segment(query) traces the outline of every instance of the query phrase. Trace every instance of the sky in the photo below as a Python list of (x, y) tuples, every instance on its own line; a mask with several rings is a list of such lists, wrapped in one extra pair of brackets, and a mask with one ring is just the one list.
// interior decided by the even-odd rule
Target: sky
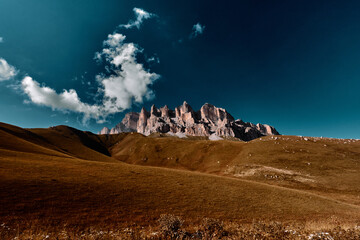
[(167, 105), (172, 109), (186, 101), (197, 111), (205, 102), (224, 108), (236, 118), (255, 123), (265, 123), (273, 126), (283, 135), (318, 136), (344, 138), (360, 138), (360, 26), (359, 1), (306, 0), (284, 1), (229, 1), (189, 0), (179, 1), (157, 0), (148, 1), (100, 0), (63, 0), (59, 1), (37, 0), (0, 0), (0, 121), (26, 128), (44, 128), (57, 125), (67, 125), (87, 131), (97, 132), (105, 126), (112, 127), (122, 120), (124, 114), (130, 111), (140, 111), (142, 105), (149, 110), (153, 103), (158, 107)]

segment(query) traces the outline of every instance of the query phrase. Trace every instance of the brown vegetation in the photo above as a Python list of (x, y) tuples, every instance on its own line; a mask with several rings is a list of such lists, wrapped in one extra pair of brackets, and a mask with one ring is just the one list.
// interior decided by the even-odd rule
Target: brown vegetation
[[(179, 233), (201, 234), (210, 238), (218, 237), (229, 238), (235, 234), (247, 234), (264, 231), (269, 232), (273, 230), (260, 230), (274, 221), (292, 224), (305, 224), (313, 221), (318, 224), (317, 230), (324, 228), (333, 229), (337, 226), (352, 229), (350, 234), (356, 232), (354, 227), (360, 222), (360, 168), (360, 141), (294, 137), (290, 136), (266, 137), (249, 142), (231, 141), (210, 141), (196, 138), (182, 139), (163, 135), (147, 137), (134, 133), (100, 136), (63, 126), (46, 129), (23, 129), (0, 123), (0, 224), (16, 230), (19, 237), (27, 231), (31, 234), (60, 233), (64, 230), (68, 234), (76, 236), (94, 231), (122, 231), (128, 228), (134, 238), (148, 236), (153, 228), (160, 232), (158, 220), (162, 214), (172, 213), (185, 221), (183, 226), (177, 224)], [(250, 225), (254, 218), (264, 220), (266, 225)], [(275, 224), (270, 227), (276, 232), (289, 230)], [(229, 229), (235, 221), (238, 230)], [(199, 228), (188, 230), (190, 224)], [(335, 217), (338, 223), (329, 225)]]
[(341, 240), (345, 239), (356, 240), (360, 239), (360, 226), (355, 225), (350, 227), (344, 227), (339, 225), (335, 227), (329, 225), (319, 229), (310, 228), (302, 224), (297, 224), (293, 225), (279, 222), (269, 222), (257, 221), (250, 224), (239, 224), (235, 222), (225, 222), (215, 219), (204, 219), (202, 223), (198, 225), (185, 221), (179, 217), (171, 214), (167, 215), (162, 215), (158, 221), (159, 225), (142, 227), (138, 226), (123, 227), (119, 227), (115, 225), (109, 225), (105, 228), (91, 227), (85, 228), (81, 228), (73, 226), (47, 226), (36, 224), (38, 223), (28, 225), (23, 231), (18, 228), (12, 228), (5, 224), (0, 224), (0, 239), (16, 239), (20, 240), (31, 239), (48, 239), (65, 240), (70, 239), (97, 240), (106, 239), (110, 240), (125, 239), (198, 239), (225, 239), (251, 239), (272, 240), (276, 239), (289, 240)]

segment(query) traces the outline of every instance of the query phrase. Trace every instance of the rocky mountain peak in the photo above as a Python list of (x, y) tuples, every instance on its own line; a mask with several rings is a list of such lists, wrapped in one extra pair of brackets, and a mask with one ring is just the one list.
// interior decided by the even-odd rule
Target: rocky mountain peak
[(142, 108), (140, 113), (140, 117), (141, 115), (146, 116), (148, 115), (148, 114), (147, 110), (143, 107)]
[(181, 105), (181, 109), (184, 113), (193, 111), (190, 105), (185, 101), (184, 100), (182, 107)]
[(217, 139), (220, 137), (232, 137), (247, 141), (266, 135), (277, 135), (279, 134), (274, 127), (264, 124), (256, 124), (245, 122), (239, 119), (234, 120), (233, 116), (224, 109), (216, 107), (212, 104), (206, 103), (201, 107), (199, 111), (195, 112), (185, 100), (182, 105), (177, 107), (173, 110), (170, 110), (167, 105), (159, 109), (152, 105), (149, 113), (143, 106), (140, 113), (131, 112), (126, 114), (123, 120), (112, 129), (104, 128), (98, 134), (114, 134), (122, 132), (136, 132), (148, 135), (155, 132), (196, 136), (212, 136), (212, 139)]
[(139, 118), (137, 122), (137, 129), (136, 127), (137, 132), (143, 132), (145, 129), (147, 122), (147, 121), (149, 114), (144, 107), (141, 110), (140, 115), (139, 113)]
[(103, 134), (110, 134), (110, 129), (106, 127), (105, 127), (98, 133), (102, 135)]
[(213, 122), (219, 122), (217, 121), (225, 122), (225, 124), (227, 124), (234, 121), (234, 119), (226, 110), (222, 108), (218, 108), (213, 105), (206, 103), (201, 107), (200, 111), (201, 117), (204, 121), (209, 121), (209, 120)]
[(167, 105), (163, 106), (165, 107), (160, 108), (161, 116), (162, 117), (170, 117), (170, 114), (169, 109)]

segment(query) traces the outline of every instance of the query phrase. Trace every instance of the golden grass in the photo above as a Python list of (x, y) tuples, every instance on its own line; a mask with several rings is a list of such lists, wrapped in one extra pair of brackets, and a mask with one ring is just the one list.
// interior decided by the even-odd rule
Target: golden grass
[[(37, 129), (25, 130), (10, 125), (0, 124), (0, 222), (17, 228), (22, 232), (33, 228), (32, 225), (52, 228), (66, 224), (69, 233), (86, 228), (106, 229), (111, 225), (113, 231), (131, 226), (155, 226), (161, 214), (175, 214), (193, 225), (200, 224), (203, 218), (211, 218), (242, 223), (251, 223), (254, 219), (299, 223), (305, 223), (311, 221), (329, 225), (334, 217), (343, 224), (351, 225), (360, 221), (359, 190), (359, 177), (356, 173), (359, 161), (360, 146), (359, 142), (341, 143), (327, 139), (306, 141), (297, 137), (281, 136), (276, 139), (268, 137), (247, 143), (234, 141), (211, 141), (194, 139), (190, 140), (159, 136), (146, 137), (133, 133), (104, 136), (99, 136), (62, 126), (49, 129)], [(238, 175), (228, 170), (230, 166), (237, 166), (236, 173), (255, 171), (253, 175)], [(283, 177), (282, 181), (263, 177), (264, 172), (258, 169), (264, 169), (266, 175), (276, 174)], [(298, 182), (295, 177), (312, 178), (314, 182)], [(337, 159), (338, 153), (344, 154), (345, 158)], [(290, 154), (288, 148), (295, 152)], [(344, 178), (336, 181), (340, 177)]]
[(280, 186), (307, 191), (350, 203), (360, 205), (360, 174), (360, 141), (317, 138), (307, 138), (292, 136), (265, 137), (248, 142), (230, 141), (223, 141), (189, 140), (170, 137), (161, 137), (149, 139), (136, 134), (124, 136), (119, 142), (109, 147), (112, 157), (124, 162), (140, 165), (164, 167), (202, 172), (255, 181)]
[(276, 239), (291, 240), (313, 240), (317, 239), (322, 240), (336, 240), (351, 239), (355, 240), (360, 239), (360, 226), (354, 225), (350, 227), (344, 228), (340, 225), (333, 227), (329, 227), (314, 229), (315, 228), (308, 229), (302, 224), (293, 224), (271, 221), (273, 222), (255, 221), (250, 224), (243, 224), (235, 222), (226, 222), (215, 219), (204, 218), (198, 225), (173, 215), (162, 215), (158, 220), (158, 225), (142, 227), (138, 226), (121, 227), (114, 225), (109, 225), (105, 228), (92, 227), (86, 228), (81, 228), (74, 226), (53, 226), (43, 225), (43, 223), (37, 222), (27, 225), (24, 230), (4, 224), (0, 224), (0, 239), (16, 239), (20, 240), (37, 239), (54, 239), (58, 240), (73, 239), (87, 239), (91, 240), (98, 239), (179, 239), (265, 239), (272, 240)]

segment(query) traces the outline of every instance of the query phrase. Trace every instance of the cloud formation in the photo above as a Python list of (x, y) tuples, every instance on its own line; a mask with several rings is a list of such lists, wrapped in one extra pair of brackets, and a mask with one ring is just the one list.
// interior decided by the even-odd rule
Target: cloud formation
[(102, 85), (102, 91), (104, 95), (103, 105), (106, 112), (111, 113), (120, 112), (131, 107), (133, 101), (136, 103), (143, 103), (143, 99), (150, 100), (154, 95), (153, 91), (149, 88), (160, 76), (160, 75), (150, 72), (144, 68), (143, 64), (137, 62), (136, 57), (137, 53), (144, 51), (138, 48), (134, 43), (125, 43), (124, 41), (126, 37), (120, 33), (108, 34), (108, 39), (104, 43), (104, 48), (101, 52), (96, 54), (96, 58), (103, 58), (106, 62), (110, 63), (110, 67), (114, 73), (108, 76), (104, 75), (98, 75), (97, 78), (98, 82)]
[(59, 94), (54, 90), (50, 88), (45, 86), (41, 86), (38, 82), (34, 80), (30, 77), (26, 76), (21, 83), (23, 90), (29, 97), (32, 102), (36, 104), (45, 106), (50, 107), (54, 110), (67, 110), (84, 114), (85, 119), (92, 117), (98, 119), (99, 119), (101, 112), (99, 106), (95, 105), (91, 105), (81, 102), (78, 96), (76, 91), (74, 89), (66, 90)]
[(205, 26), (200, 24), (201, 23), (196, 23), (198, 24), (193, 25), (192, 32), (189, 37), (191, 39), (196, 38), (198, 35), (203, 34), (204, 30), (205, 30)]
[(0, 59), (0, 81), (5, 81), (10, 79), (16, 76), (18, 72), (13, 66), (9, 65), (5, 59), (1, 58)]
[[(95, 59), (102, 60), (108, 65), (105, 68), (112, 74), (99, 74), (95, 77), (99, 84), (98, 93), (103, 96), (102, 101), (92, 105), (82, 102), (74, 89), (65, 90), (61, 93), (57, 93), (54, 89), (44, 86), (40, 86), (39, 82), (33, 80), (30, 76), (26, 76), (21, 83), (22, 89), (29, 97), (32, 102), (38, 105), (50, 107), (54, 110), (70, 111), (84, 114), (84, 123), (91, 118), (95, 119), (99, 123), (104, 122), (109, 115), (120, 112), (130, 108), (133, 103), (143, 103), (144, 100), (151, 100), (154, 96), (154, 92), (150, 89), (151, 85), (161, 76), (146, 69), (143, 64), (137, 62), (137, 54), (142, 52), (143, 50), (135, 44), (131, 42), (125, 43), (126, 36), (119, 33), (108, 34), (108, 38), (103, 43), (103, 49), (95, 54)], [(148, 13), (142, 10), (138, 11), (133, 10), (139, 14), (136, 21), (131, 23), (136, 26), (141, 23), (143, 19), (147, 19)]]
[(143, 20), (148, 19), (152, 17), (154, 17), (157, 15), (148, 12), (140, 8), (133, 8), (134, 13), (136, 17), (136, 20), (131, 20), (126, 24), (122, 24), (118, 26), (121, 27), (128, 29), (135, 27), (138, 29), (140, 29), (140, 25), (142, 24)]

